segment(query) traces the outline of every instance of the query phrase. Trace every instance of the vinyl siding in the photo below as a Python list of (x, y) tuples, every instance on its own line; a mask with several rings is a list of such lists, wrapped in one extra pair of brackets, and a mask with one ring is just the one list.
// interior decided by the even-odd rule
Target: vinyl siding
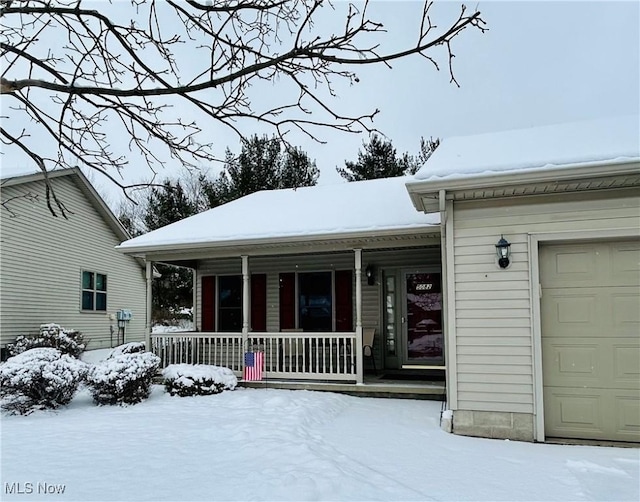
[[(43, 181), (7, 187), (2, 190), (2, 200), (28, 193), (39, 194), (35, 203), (19, 198), (10, 203), (15, 216), (3, 209), (1, 213), (0, 333), (2, 345), (14, 340), (18, 335), (37, 332), (40, 324), (53, 322), (83, 332), (90, 350), (110, 346), (110, 321), (107, 315), (125, 307), (133, 312), (133, 319), (126, 328), (126, 341), (144, 340), (145, 314), (145, 290), (144, 271), (138, 262), (113, 248), (121, 242), (88, 199), (73, 175), (52, 178), (57, 196), (69, 210), (68, 219), (52, 216), (46, 206)], [(107, 312), (81, 312), (81, 274), (83, 270), (107, 274)]]
[[(640, 224), (640, 197), (632, 190), (625, 190), (515, 198), (511, 199), (459, 202), (454, 202), (454, 256), (457, 380), (458, 409), (465, 410), (534, 413), (533, 341), (531, 311), (530, 258), (528, 250), (528, 233), (540, 233), (618, 228), (638, 228)], [(505, 270), (498, 269), (494, 246), (502, 233), (511, 243), (511, 266)]]
[[(390, 270), (410, 268), (423, 268), (433, 266), (440, 267), (440, 251), (438, 247), (367, 251), (362, 252), (362, 326), (376, 328), (376, 338), (374, 344), (374, 355), (377, 367), (383, 368), (383, 339), (381, 315), (381, 278), (382, 270)], [(353, 252), (340, 252), (342, 253), (249, 257), (249, 268), (251, 273), (267, 273), (267, 332), (279, 332), (279, 274), (285, 272), (301, 272), (347, 270), (354, 270), (355, 256)], [(199, 290), (202, 276), (209, 275), (241, 274), (241, 257), (221, 259), (201, 260), (198, 265), (197, 297), (197, 327), (200, 328), (201, 295)], [(369, 286), (363, 270), (369, 263), (376, 267), (377, 281), (376, 286)], [(353, 290), (353, 316), (355, 329), (355, 284)]]

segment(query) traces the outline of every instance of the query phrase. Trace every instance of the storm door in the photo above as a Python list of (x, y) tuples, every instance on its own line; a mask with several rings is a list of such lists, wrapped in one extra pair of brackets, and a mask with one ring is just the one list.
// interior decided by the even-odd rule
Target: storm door
[(403, 318), (403, 365), (410, 366), (444, 366), (444, 341), (442, 321), (442, 289), (440, 273), (404, 272), (404, 291), (405, 295)]

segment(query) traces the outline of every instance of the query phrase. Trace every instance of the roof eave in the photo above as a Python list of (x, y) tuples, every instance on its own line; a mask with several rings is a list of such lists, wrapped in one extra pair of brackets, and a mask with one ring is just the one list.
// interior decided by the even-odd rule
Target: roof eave
[(439, 191), (444, 190), (451, 191), (505, 186), (519, 184), (565, 181), (600, 176), (610, 176), (631, 174), (636, 173), (640, 165), (640, 158), (632, 158), (623, 160), (606, 162), (601, 161), (566, 165), (560, 168), (546, 169), (540, 167), (518, 171), (478, 175), (432, 180), (418, 180), (407, 182), (406, 186), (412, 201), (417, 210), (424, 211), (423, 198), (437, 198)]
[(80, 171), (79, 168), (69, 168), (65, 169), (62, 169), (47, 171), (46, 176), (44, 172), (33, 172), (26, 174), (20, 174), (13, 176), (2, 178), (0, 182), (3, 187), (7, 187), (36, 181), (40, 181), (47, 177), (52, 179), (53, 178), (74, 174), (78, 171)]
[(170, 243), (154, 245), (128, 246), (117, 245), (117, 249), (125, 254), (136, 255), (140, 256), (149, 253), (164, 252), (191, 251), (205, 249), (220, 249), (263, 245), (268, 244), (272, 245), (283, 244), (307, 244), (329, 240), (344, 240), (363, 239), (388, 236), (402, 236), (420, 233), (436, 233), (440, 231), (439, 223), (387, 229), (381, 229), (374, 231), (359, 231), (340, 233), (330, 233), (276, 237), (271, 237), (217, 241), (210, 241), (194, 243)]

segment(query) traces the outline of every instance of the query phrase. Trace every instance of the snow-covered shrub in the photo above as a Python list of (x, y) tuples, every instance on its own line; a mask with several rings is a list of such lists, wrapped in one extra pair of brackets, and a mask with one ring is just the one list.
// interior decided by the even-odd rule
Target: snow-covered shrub
[(41, 347), (28, 350), (8, 359), (4, 364), (0, 365), (0, 407), (12, 413), (27, 414), (38, 409), (56, 408), (69, 403), (88, 370), (87, 365), (81, 361), (67, 354), (62, 354), (58, 349)]
[(166, 391), (173, 395), (177, 395), (181, 397), (199, 395), (208, 395), (220, 393), (224, 390), (234, 390), (238, 384), (237, 377), (229, 368), (210, 365), (173, 364), (168, 366), (163, 370), (162, 374)]
[(129, 354), (136, 353), (145, 352), (145, 342), (130, 342), (118, 346), (113, 349), (107, 358), (111, 359), (123, 354)]
[(33, 348), (46, 347), (58, 349), (61, 353), (70, 355), (77, 358), (84, 351), (86, 346), (83, 336), (79, 331), (66, 329), (57, 324), (44, 324), (40, 326), (40, 331), (38, 335), (22, 335), (18, 337), (14, 343), (6, 345), (11, 356), (15, 356)]
[(100, 405), (111, 404), (134, 404), (140, 402), (149, 396), (153, 377), (160, 366), (160, 358), (149, 352), (137, 352), (117, 355), (100, 362), (90, 368), (86, 379), (95, 402)]

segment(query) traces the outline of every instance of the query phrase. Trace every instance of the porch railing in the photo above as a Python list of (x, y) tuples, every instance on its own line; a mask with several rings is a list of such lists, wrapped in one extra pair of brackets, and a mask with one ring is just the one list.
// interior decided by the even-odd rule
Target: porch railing
[(178, 363), (201, 364), (209, 364), (228, 367), (238, 375), (242, 375), (245, 352), (264, 352), (264, 374), (266, 378), (274, 378), (308, 380), (329, 380), (356, 381), (356, 334), (352, 332), (330, 333), (284, 333), (280, 332), (262, 333), (250, 333), (244, 342), (242, 333), (222, 333), (176, 332), (176, 333), (151, 334), (151, 350), (160, 357), (162, 366)]

